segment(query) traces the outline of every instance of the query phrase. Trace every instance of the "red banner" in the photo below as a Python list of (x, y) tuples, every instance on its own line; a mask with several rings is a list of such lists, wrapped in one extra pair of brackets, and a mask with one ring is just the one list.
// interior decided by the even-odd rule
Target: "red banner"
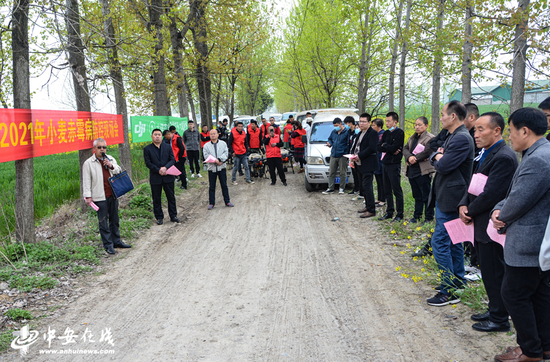
[(100, 138), (105, 139), (108, 145), (118, 144), (124, 142), (122, 115), (71, 111), (31, 110), (17, 109), (0, 109), (0, 163), (5, 162), (85, 149), (93, 148), (93, 140)]

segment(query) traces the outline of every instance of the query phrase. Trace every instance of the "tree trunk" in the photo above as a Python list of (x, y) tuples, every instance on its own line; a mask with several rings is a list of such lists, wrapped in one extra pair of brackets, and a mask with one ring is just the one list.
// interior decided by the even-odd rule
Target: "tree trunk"
[(466, 8), (465, 23), (465, 39), (463, 45), (463, 52), (462, 75), (462, 95), (461, 102), (464, 104), (471, 102), (471, 84), (472, 74), (471, 70), (472, 54), (473, 45), (471, 40), (472, 36), (472, 16), (473, 10), (472, 6), (469, 1)]
[(514, 53), (513, 62), (513, 74), (511, 91), (510, 114), (523, 107), (525, 87), (526, 54), (528, 45), (524, 33), (528, 26), (528, 14), (525, 14), (530, 2), (529, 0), (519, 0), (518, 6), (520, 8), (517, 10), (522, 12), (521, 20), (515, 27)]
[(187, 80), (187, 76), (185, 75), (184, 74), (183, 82), (185, 93), (186, 93), (189, 106), (191, 113), (191, 119), (196, 122), (196, 119), (195, 106), (192, 94)]
[[(406, 59), (408, 51), (407, 46), (407, 42), (404, 36), (403, 37), (403, 31), (401, 32), (402, 44), (400, 64), (400, 78), (399, 101), (399, 127), (404, 130), (405, 127), (405, 81)], [(406, 34), (409, 28), (411, 12), (412, 0), (407, 0), (407, 6), (405, 22), (404, 30)]]
[(184, 117), (189, 117), (189, 112), (187, 96), (184, 85), (184, 77), (183, 58), (182, 54), (183, 50), (183, 46), (182, 41), (183, 37), (178, 30), (176, 20), (174, 16), (170, 14), (170, 28), (169, 26), (171, 40), (173, 59), (176, 74), (178, 82), (177, 87), (178, 106), (181, 119)]
[(439, 134), (440, 93), (441, 65), (443, 55), (442, 50), (438, 48), (439, 40), (441, 36), (441, 31), (442, 31), (445, 12), (445, 0), (440, 0), (438, 8), (438, 23), (436, 37), (436, 48), (434, 52), (434, 60), (432, 86), (432, 95), (431, 130), (434, 135)]
[(194, 15), (194, 19), (191, 19), (193, 23), (192, 31), (194, 43), (199, 58), (196, 64), (196, 76), (201, 114), (201, 125), (208, 125), (209, 128), (212, 128), (211, 86), (210, 73), (207, 63), (208, 62), (209, 50), (206, 42), (207, 38), (207, 31), (205, 13), (206, 2), (199, 0), (190, 0), (191, 11)]
[[(13, 68), (13, 90), (14, 108), (19, 109), (29, 109), (25, 116), (27, 124), (32, 122), (31, 110), (29, 55), (28, 28), (29, 0), (20, 0), (14, 2), (13, 8), (12, 25), (12, 46)], [(15, 220), (16, 240), (25, 243), (35, 243), (34, 205), (34, 188), (33, 179), (34, 175), (33, 162), (33, 157), (27, 159), (15, 161), (16, 178), (15, 183)]]
[(367, 28), (369, 20), (369, 12), (370, 0), (367, 4), (364, 23), (364, 29), (361, 33), (363, 37), (361, 44), (361, 57), (359, 69), (358, 90), (357, 108), (358, 108), (360, 114), (364, 113), (366, 108), (365, 101), (366, 96), (365, 92), (366, 88), (365, 86), (366, 68), (366, 51), (368, 38), (367, 37)]
[(219, 78), (217, 84), (217, 90), (215, 102), (215, 110), (216, 122), (218, 122), (220, 121), (219, 116), (219, 110), (221, 93), (222, 81), (222, 76), (220, 73)]
[(388, 88), (389, 96), (388, 107), (390, 112), (394, 111), (394, 107), (395, 77), (395, 72), (398, 54), (398, 44), (400, 40), (401, 34), (401, 21), (403, 4), (404, 0), (400, 0), (397, 15), (397, 19), (396, 34), (393, 45), (391, 61), (389, 79), (389, 90)]
[[(85, 62), (84, 49), (80, 35), (80, 20), (78, 0), (66, 0), (66, 6), (65, 19), (67, 30), (67, 48), (69, 55), (69, 62), (72, 75), (74, 89), (77, 106), (77, 111), (91, 112), (90, 99), (87, 83)], [(93, 155), (92, 148), (84, 150), (80, 150), (79, 153), (81, 195), (80, 202), (81, 210), (84, 211), (87, 207), (83, 197), (82, 167), (85, 161)]]
[(156, 41), (154, 49), (153, 70), (153, 74), (155, 106), (155, 115), (167, 116), (171, 116), (171, 109), (168, 97), (165, 73), (165, 59), (162, 53), (163, 49), (163, 34), (162, 30), (163, 26), (161, 17), (163, 6), (162, 0), (151, 0), (148, 9), (150, 21), (148, 26), (148, 30), (151, 34), (154, 30), (154, 34)]
[(120, 163), (132, 178), (132, 173), (131, 154), (129, 142), (128, 123), (127, 105), (124, 92), (124, 88), (122, 72), (118, 56), (118, 51), (116, 43), (116, 37), (111, 15), (109, 0), (101, 0), (102, 8), (102, 13), (104, 20), (105, 44), (107, 48), (110, 71), (110, 76), (113, 83), (116, 107), (117, 114), (121, 114), (123, 119), (123, 125), (124, 143), (119, 144), (119, 153)]

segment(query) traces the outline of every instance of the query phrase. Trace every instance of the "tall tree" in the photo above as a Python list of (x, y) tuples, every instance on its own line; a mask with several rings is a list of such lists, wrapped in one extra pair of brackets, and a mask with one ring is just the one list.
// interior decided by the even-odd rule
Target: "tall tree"
[(169, 24), (170, 36), (172, 48), (172, 60), (174, 64), (177, 82), (177, 94), (180, 117), (189, 117), (189, 112), (187, 94), (184, 83), (184, 76), (185, 76), (183, 64), (183, 42), (182, 44), (183, 34), (187, 33), (187, 29), (180, 31), (178, 30), (176, 18), (174, 12), (178, 11), (169, 2), (167, 9), (170, 23)]
[(109, 0), (100, 0), (102, 7), (102, 13), (104, 20), (105, 47), (107, 48), (110, 75), (113, 85), (117, 114), (121, 114), (123, 118), (123, 125), (124, 143), (119, 144), (119, 153), (120, 161), (127, 171), (130, 177), (132, 176), (131, 154), (130, 150), (128, 128), (128, 117), (126, 100), (124, 90), (124, 86), (121, 66), (119, 60), (117, 42), (110, 9)]
[(518, 7), (516, 15), (518, 18), (515, 28), (514, 46), (513, 55), (513, 70), (510, 107), (510, 113), (523, 107), (524, 96), (525, 92), (525, 77), (527, 48), (528, 48), (526, 33), (528, 26), (529, 13), (528, 8), (531, 0), (519, 0)]
[(395, 82), (395, 73), (397, 61), (398, 53), (398, 47), (401, 37), (402, 32), (401, 28), (401, 24), (402, 12), (404, 0), (400, 0), (396, 16), (397, 20), (396, 27), (396, 34), (393, 42), (393, 46), (391, 55), (391, 59), (389, 79), (389, 83), (388, 92), (389, 92), (388, 109), (390, 111), (394, 111)]
[(401, 53), (400, 66), (400, 77), (399, 100), (399, 126), (401, 129), (405, 129), (405, 113), (406, 109), (405, 104), (405, 100), (406, 66), (406, 60), (408, 52), (407, 44), (407, 40), (410, 22), (412, 2), (412, 0), (407, 0), (407, 5), (404, 28), (403, 28), (401, 33), (406, 35), (401, 37), (402, 41)]
[[(88, 88), (85, 61), (84, 48), (82, 42), (80, 30), (80, 16), (78, 0), (66, 0), (65, 20), (67, 31), (67, 50), (69, 54), (69, 62), (70, 70), (72, 75), (75, 98), (77, 105), (77, 111), (91, 112), (90, 97)], [(80, 186), (81, 196), (80, 200), (81, 210), (86, 210), (86, 204), (83, 197), (82, 167), (85, 161), (92, 156), (92, 148), (79, 151)]]
[[(32, 123), (32, 118), (30, 112), (31, 107), (30, 92), (29, 44), (28, 30), (29, 0), (15, 0), (13, 6), (12, 31), (13, 82), (14, 109), (27, 109), (26, 120)], [(35, 243), (34, 211), (34, 187), (33, 182), (34, 178), (33, 163), (33, 158), (15, 161), (16, 176), (15, 195), (16, 240), (27, 243)]]
[(443, 36), (442, 32), (445, 13), (445, 0), (439, 0), (439, 3), (437, 13), (437, 20), (436, 47), (434, 54), (432, 80), (432, 88), (431, 125), (431, 130), (433, 134), (439, 133), (440, 98), (441, 76), (441, 70), (443, 59), (443, 51), (439, 41)]
[(473, 9), (472, 0), (466, 0), (465, 19), (465, 24), (463, 48), (462, 75), (461, 79), (462, 87), (462, 94), (461, 101), (463, 104), (470, 103), (472, 95), (471, 93), (472, 71), (472, 54), (473, 50), (472, 35), (472, 31)]
[(167, 91), (165, 67), (165, 59), (163, 51), (164, 46), (163, 39), (163, 24), (161, 16), (163, 15), (163, 0), (150, 0), (148, 7), (149, 18), (148, 31), (154, 35), (155, 43), (154, 47), (153, 70), (154, 96), (155, 102), (154, 101), (155, 115), (170, 116), (171, 114), (171, 109)]

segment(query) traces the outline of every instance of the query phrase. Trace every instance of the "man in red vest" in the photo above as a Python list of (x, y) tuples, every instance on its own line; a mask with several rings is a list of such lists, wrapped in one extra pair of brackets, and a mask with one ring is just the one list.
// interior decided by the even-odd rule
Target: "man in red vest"
[(200, 133), (201, 145), (201, 149), (202, 159), (203, 163), (205, 159), (204, 156), (203, 149), (205, 144), (210, 141), (210, 137), (208, 127), (207, 125), (203, 125), (202, 128), (201, 135)]
[(166, 129), (163, 133), (164, 138), (169, 141), (170, 146), (171, 145), (175, 158), (175, 166), (181, 173), (179, 176), (181, 183), (180, 189), (187, 189), (187, 180), (185, 168), (185, 163), (187, 155), (186, 149), (181, 137), (177, 132), (172, 133), (172, 132)]
[(247, 141), (249, 146), (250, 152), (251, 153), (260, 153), (261, 143), (261, 132), (259, 128), (257, 127), (257, 123), (255, 120), (251, 120), (248, 131), (247, 136)]
[(271, 179), (271, 186), (275, 185), (276, 181), (276, 174), (275, 170), (276, 168), (280, 179), (284, 186), (287, 186), (281, 155), (281, 151), (280, 149), (283, 145), (280, 136), (275, 133), (274, 127), (270, 126), (268, 131), (270, 132), (263, 138), (263, 144), (265, 144), (267, 161), (266, 162), (268, 166)]
[(232, 185), (239, 185), (236, 181), (236, 176), (237, 170), (239, 170), (241, 165), (245, 168), (245, 176), (247, 184), (254, 184), (250, 177), (250, 171), (248, 165), (248, 157), (249, 147), (246, 134), (243, 129), (243, 122), (237, 121), (235, 127), (231, 131), (229, 136), (228, 145), (229, 150), (232, 154), (234, 163), (232, 173)]
[(292, 115), (290, 115), (288, 120), (286, 124), (283, 129), (283, 136), (284, 148), (288, 150), (290, 147), (291, 142), (290, 140), (290, 136), (293, 130), (293, 122), (294, 120)]

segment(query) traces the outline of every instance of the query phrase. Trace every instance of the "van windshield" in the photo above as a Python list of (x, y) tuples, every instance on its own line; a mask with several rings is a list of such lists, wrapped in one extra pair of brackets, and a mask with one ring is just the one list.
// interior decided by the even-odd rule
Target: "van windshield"
[(316, 123), (312, 126), (310, 138), (309, 143), (326, 143), (331, 133), (334, 128), (333, 122), (324, 122), (322, 123)]

